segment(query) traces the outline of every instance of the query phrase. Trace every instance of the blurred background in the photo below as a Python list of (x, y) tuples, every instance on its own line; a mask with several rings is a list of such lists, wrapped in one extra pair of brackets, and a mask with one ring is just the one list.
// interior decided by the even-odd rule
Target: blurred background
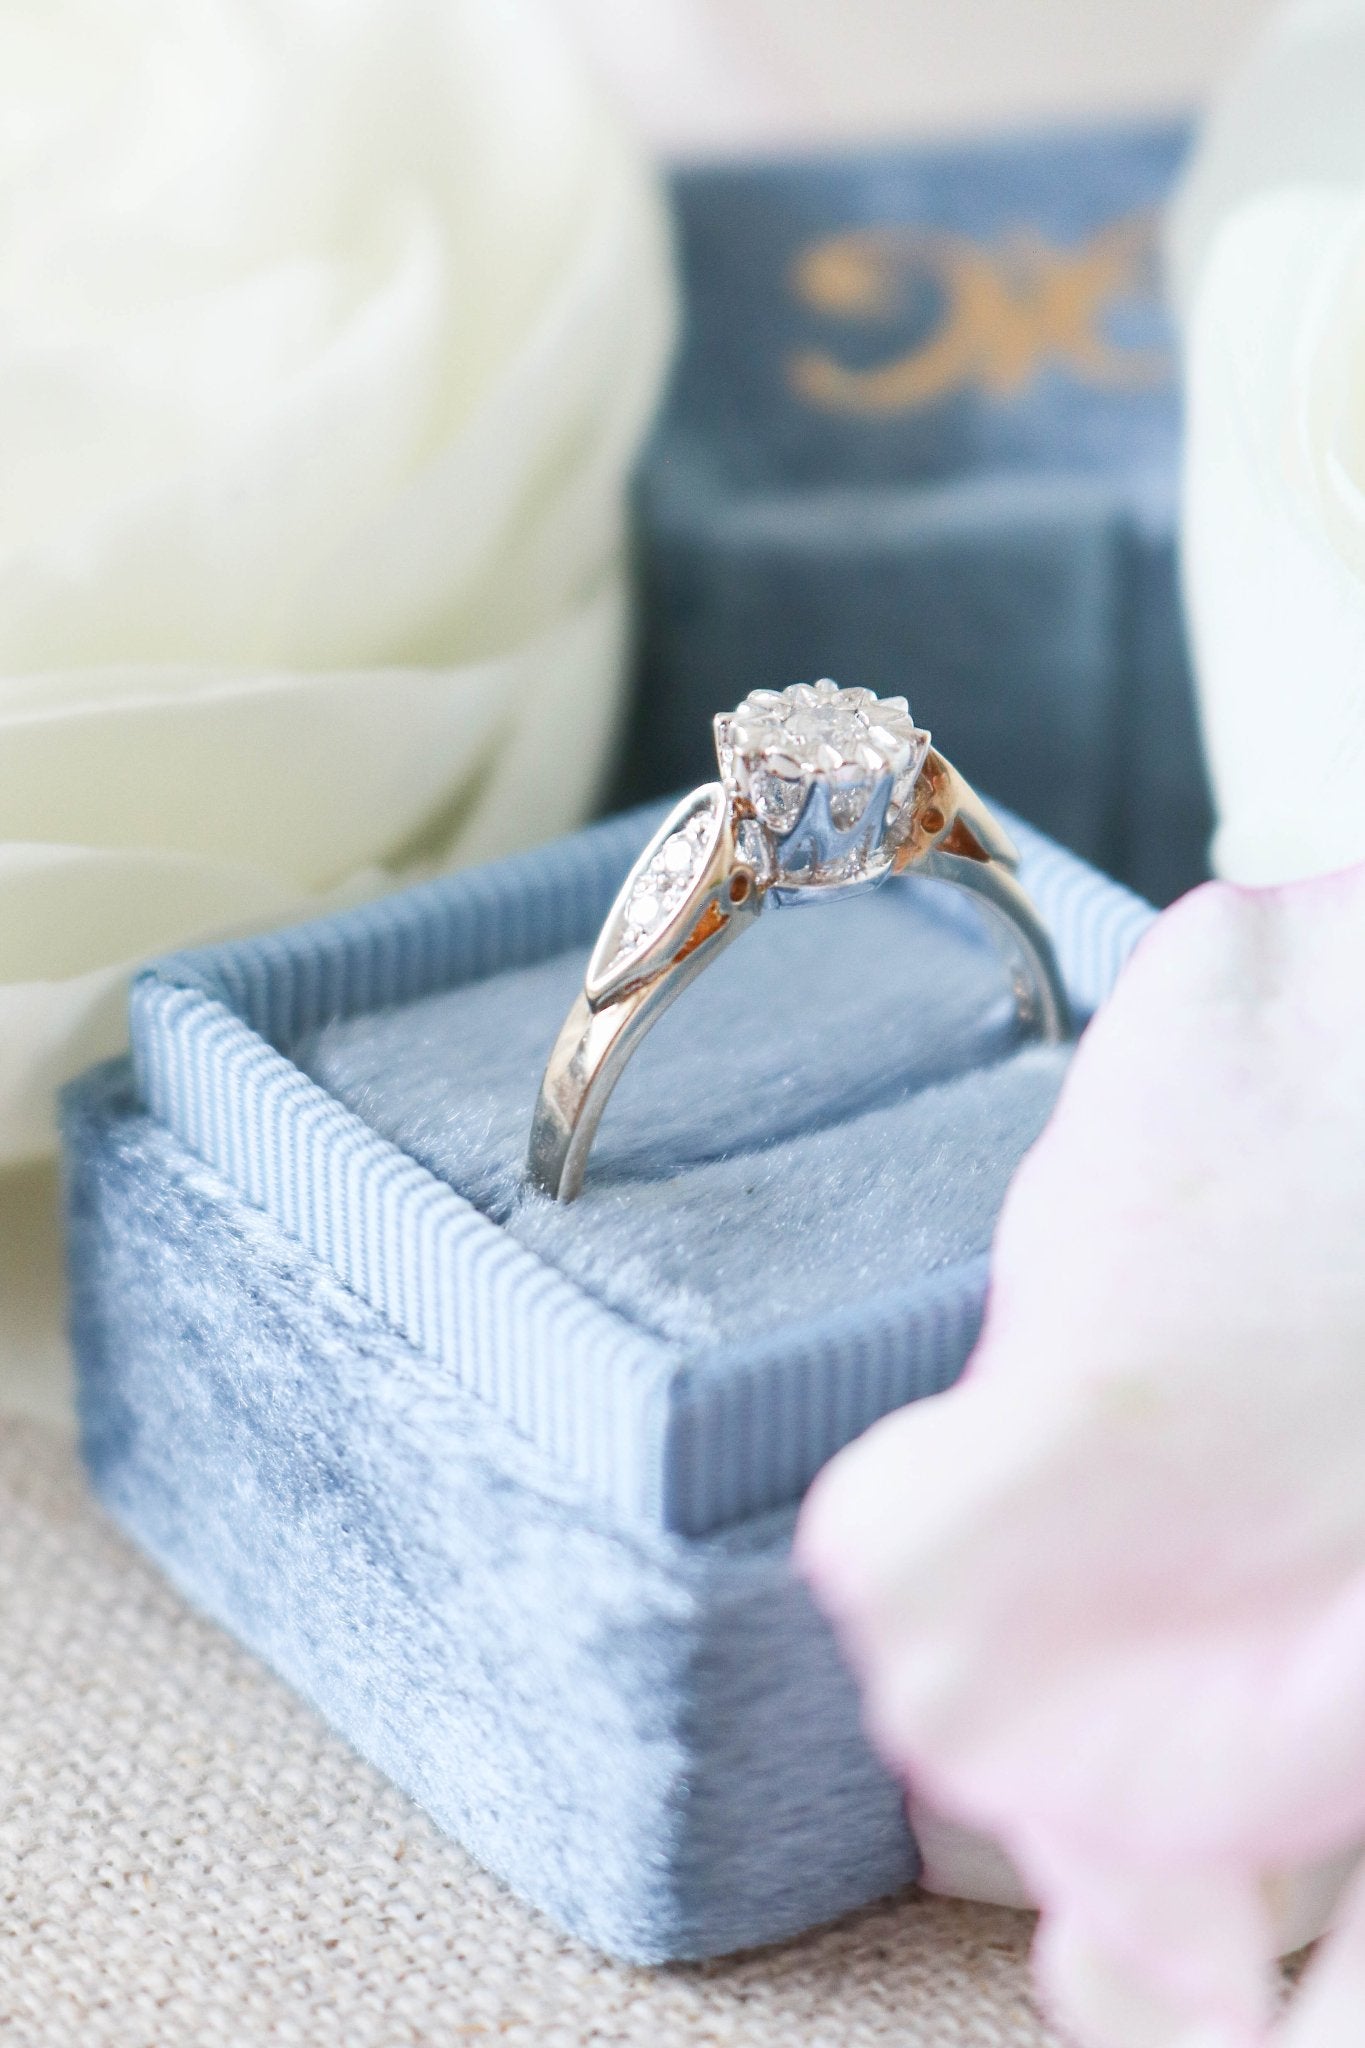
[(652, 797), (708, 774), (709, 713), (752, 682), (819, 675), (902, 693), (976, 783), (1151, 899), (1164, 904), (1205, 875), (1211, 820), (1179, 596), (1176, 541), (1181, 422), (1176, 354), (1163, 273), (1162, 220), (1208, 91), (1255, 34), (1264, 0), (966, 0), (966, 4), (667, 0), (643, 9), (615, 0), (556, 0), (604, 85), (666, 164), (683, 284), (680, 352), (634, 497), (638, 641), (632, 710), (613, 802)]
[(909, 136), (943, 137), (1032, 122), (1081, 121), (1196, 108), (1268, 11), (1269, 0), (645, 0), (555, 0), (590, 52), (598, 71), (660, 150), (686, 158)]

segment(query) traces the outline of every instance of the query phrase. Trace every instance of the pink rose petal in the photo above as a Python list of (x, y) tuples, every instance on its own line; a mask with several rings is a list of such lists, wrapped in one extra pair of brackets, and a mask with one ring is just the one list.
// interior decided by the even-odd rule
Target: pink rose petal
[(1283, 1886), (1365, 1839), (1365, 869), (1258, 895), (1216, 885), (1197, 892), (1161, 919), (1081, 1045), (1053, 1121), (1016, 1179), (999, 1226), (987, 1328), (959, 1387), (889, 1418), (832, 1463), (813, 1488), (798, 1533), (798, 1556), (863, 1676), (869, 1725), (888, 1758), (942, 1812), (999, 1838), (1046, 1911), (1040, 1958), (1051, 2001), (1095, 2048), (1148, 2048), (1149, 2040), (1238, 2048), (1265, 2035)]

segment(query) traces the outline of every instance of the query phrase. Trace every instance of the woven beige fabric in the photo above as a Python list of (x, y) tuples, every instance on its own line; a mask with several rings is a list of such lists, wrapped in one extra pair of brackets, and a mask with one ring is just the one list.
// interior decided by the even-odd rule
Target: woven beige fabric
[(616, 1968), (559, 1935), (477, 1869), (249, 1656), (189, 1610), (88, 1501), (70, 1445), (38, 1424), (0, 1424), (0, 2042), (7, 2048), (332, 2048), (460, 2048), (460, 2044), (535, 2044), (535, 2048), (885, 2048), (1041, 2048), (1050, 2039), (1029, 2006), (1024, 1917), (912, 1895), (782, 1948), (716, 1964), (651, 1972)]

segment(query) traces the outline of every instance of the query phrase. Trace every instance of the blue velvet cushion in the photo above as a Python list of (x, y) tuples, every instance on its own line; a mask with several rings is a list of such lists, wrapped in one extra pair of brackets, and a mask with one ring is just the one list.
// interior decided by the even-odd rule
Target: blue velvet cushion
[[(883, 1892), (914, 1871), (899, 1794), (869, 1754), (833, 1644), (786, 1568), (794, 1504), (818, 1465), (880, 1413), (952, 1380), (979, 1326), (990, 1234), (1009, 1174), (1047, 1116), (1066, 1054), (1017, 1044), (999, 963), (962, 902), (913, 881), (826, 911), (772, 914), (687, 994), (638, 1055), (607, 1115), (582, 1200), (566, 1209), (525, 1192), (518, 1172), (539, 1071), (604, 910), (652, 821), (639, 816), (308, 928), (165, 961), (138, 984), (134, 1004), (135, 1089), (122, 1068), (92, 1077), (67, 1102), (73, 1314), (86, 1454), (101, 1497), (188, 1593), (265, 1656), (369, 1756), (526, 1895), (607, 1950), (644, 1959), (707, 1954), (781, 1936)], [(1026, 878), (1053, 925), (1078, 1012), (1100, 1000), (1151, 912), (1023, 827)]]

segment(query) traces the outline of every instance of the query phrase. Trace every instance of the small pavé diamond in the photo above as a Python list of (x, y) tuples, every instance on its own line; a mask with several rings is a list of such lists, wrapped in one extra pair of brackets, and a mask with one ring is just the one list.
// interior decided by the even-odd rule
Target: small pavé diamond
[(644, 858), (627, 884), (615, 948), (606, 970), (611, 972), (631, 956), (640, 953), (664, 929), (691, 892), (718, 834), (722, 805), (720, 790), (715, 790)]
[(754, 872), (760, 881), (767, 881), (771, 873), (771, 862), (767, 837), (756, 820), (748, 819), (741, 822), (736, 835), (738, 850), (741, 858)]
[(646, 889), (634, 893), (627, 908), (625, 921), (630, 943), (635, 945), (661, 921), (659, 899), (650, 891)]

